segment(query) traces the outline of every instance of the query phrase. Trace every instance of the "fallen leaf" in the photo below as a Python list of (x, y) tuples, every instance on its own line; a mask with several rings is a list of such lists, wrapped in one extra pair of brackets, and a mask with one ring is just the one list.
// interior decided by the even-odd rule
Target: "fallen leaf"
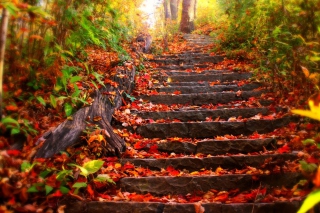
[(313, 183), (314, 183), (316, 187), (320, 187), (320, 166), (319, 166), (316, 173), (315, 177), (313, 179)]
[(8, 111), (18, 111), (18, 107), (14, 105), (9, 105), (4, 108)]
[(172, 176), (176, 176), (180, 174), (181, 173), (173, 168), (175, 167), (169, 166), (168, 166), (166, 170), (168, 172), (170, 172), (168, 173)]
[(194, 204), (195, 209), (195, 213), (204, 213), (205, 211), (204, 207), (201, 205), (201, 202), (198, 202)]

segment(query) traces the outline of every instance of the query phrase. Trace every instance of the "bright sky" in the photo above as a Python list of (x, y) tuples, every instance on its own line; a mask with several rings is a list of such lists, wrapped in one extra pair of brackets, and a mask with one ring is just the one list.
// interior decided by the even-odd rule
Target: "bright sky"
[(162, 0), (144, 0), (144, 1), (141, 7), (139, 8), (143, 11), (149, 16), (148, 19), (149, 19), (148, 22), (150, 25), (151, 28), (154, 24), (155, 20), (155, 14), (154, 14), (157, 7), (161, 2), (162, 4)]

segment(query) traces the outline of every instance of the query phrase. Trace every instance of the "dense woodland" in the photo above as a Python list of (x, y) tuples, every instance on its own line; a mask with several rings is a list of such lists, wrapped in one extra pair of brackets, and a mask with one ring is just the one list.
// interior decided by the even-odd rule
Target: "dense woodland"
[[(148, 78), (147, 70), (151, 68), (147, 61), (154, 55), (177, 53), (184, 45), (178, 42), (183, 33), (203, 34), (211, 36), (215, 42), (209, 52), (219, 53), (231, 59), (247, 63), (258, 81), (269, 83), (279, 99), (279, 105), (290, 103), (292, 107), (307, 108), (309, 103), (311, 110), (297, 113), (320, 121), (319, 112), (320, 95), (318, 97), (320, 78), (320, 1), (314, 0), (165, 0), (155, 4), (154, 23), (150, 25), (146, 20), (152, 16), (142, 11), (143, 0), (84, 0), (80, 1), (64, 0), (1, 0), (0, 5), (1, 12), (0, 45), (0, 151), (0, 212), (48, 212), (57, 210), (57, 201), (67, 193), (82, 200), (79, 190), (86, 189), (93, 200), (95, 195), (89, 181), (93, 181), (93, 175), (104, 165), (100, 155), (95, 159), (89, 159), (86, 154), (98, 151), (91, 142), (108, 143), (103, 137), (110, 133), (98, 132), (85, 126), (77, 140), (93, 145), (85, 149), (74, 162), (69, 162), (69, 148), (60, 152), (53, 157), (52, 164), (43, 158), (34, 158), (43, 141), (43, 134), (52, 130), (65, 121), (71, 121), (73, 116), (79, 109), (90, 106), (94, 101), (92, 94), (99, 90), (109, 87), (118, 88), (114, 78), (119, 75), (119, 70), (135, 70), (137, 74)], [(303, 164), (302, 171), (314, 174), (307, 176), (318, 188), (320, 184), (319, 156), (315, 156), (316, 160)], [(149, 54), (141, 53), (139, 49), (141, 45), (136, 39), (147, 34), (152, 36), (152, 43)], [(134, 97), (121, 89), (119, 103), (133, 102)], [(116, 180), (102, 174), (99, 179), (108, 187), (112, 187)], [(304, 144), (312, 143), (319, 148), (319, 139), (315, 132), (314, 137)], [(84, 180), (80, 185), (73, 172), (74, 168), (80, 168), (81, 172), (79, 179)], [(114, 102), (117, 92), (107, 91), (110, 103)], [(320, 196), (313, 196), (310, 206), (318, 202)], [(110, 149), (106, 145), (101, 155), (108, 155)], [(103, 157), (113, 162), (115, 157)], [(43, 167), (45, 161), (47, 168)], [(107, 195), (103, 199), (109, 199)]]

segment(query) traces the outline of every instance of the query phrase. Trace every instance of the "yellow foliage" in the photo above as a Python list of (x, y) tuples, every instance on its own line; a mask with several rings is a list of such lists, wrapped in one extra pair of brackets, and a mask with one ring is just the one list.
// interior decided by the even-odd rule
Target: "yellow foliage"
[(309, 100), (309, 104), (310, 110), (299, 110), (301, 109), (292, 110), (292, 113), (307, 117), (320, 121), (320, 109), (319, 104), (317, 105), (315, 105), (313, 100)]

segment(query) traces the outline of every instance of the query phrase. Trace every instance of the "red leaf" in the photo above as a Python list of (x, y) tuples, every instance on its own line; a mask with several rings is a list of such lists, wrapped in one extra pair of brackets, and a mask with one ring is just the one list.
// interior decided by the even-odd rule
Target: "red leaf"
[(60, 190), (58, 190), (49, 197), (59, 197), (63, 196), (63, 195)]
[(150, 80), (150, 75), (149, 74), (145, 74), (144, 77), (146, 80)]
[(14, 105), (9, 105), (4, 108), (8, 111), (17, 111), (18, 109), (18, 107)]
[(152, 91), (148, 94), (151, 95), (158, 95), (159, 93), (155, 90), (153, 91)]
[(214, 201), (225, 202), (226, 202), (228, 198), (228, 194), (229, 193), (225, 192), (220, 194), (215, 198), (214, 197)]
[(149, 150), (149, 153), (154, 154), (155, 153), (159, 153), (158, 148), (159, 147), (155, 144), (156, 145), (152, 145)]
[(90, 197), (94, 197), (94, 192), (91, 186), (92, 185), (88, 185), (87, 187), (87, 191), (90, 196)]
[(180, 95), (181, 93), (181, 91), (176, 90), (172, 93), (175, 95)]
[(140, 141), (138, 142), (135, 144), (134, 143), (134, 148), (138, 150), (145, 148), (146, 144), (146, 143)]
[(97, 195), (104, 199), (109, 200), (113, 199), (112, 198), (111, 196), (103, 194), (99, 194)]
[(289, 128), (291, 131), (295, 131), (297, 126), (297, 124), (292, 122), (290, 123), (289, 124)]
[(314, 129), (315, 125), (316, 124), (312, 124), (308, 123), (306, 126), (306, 129), (309, 130), (309, 131)]
[(118, 158), (116, 157), (107, 157), (103, 158), (104, 161), (109, 162), (114, 162), (118, 161)]
[(253, 134), (248, 137), (251, 139), (258, 139), (262, 136), (256, 132), (253, 133)]
[(134, 193), (130, 194), (128, 197), (131, 201), (142, 202), (144, 201), (144, 196), (143, 195), (139, 195), (138, 193), (138, 195)]
[(203, 199), (202, 198), (202, 197), (194, 195), (192, 195), (189, 199), (190, 202), (197, 202)]
[(277, 150), (278, 152), (282, 154), (282, 153), (286, 153), (290, 152), (290, 148), (287, 143), (286, 145), (285, 143), (285, 145)]
[(134, 169), (135, 168), (134, 165), (128, 162), (123, 166), (123, 170)]
[(204, 207), (201, 205), (201, 202), (198, 202), (194, 204), (195, 209), (195, 213), (204, 213), (205, 211)]
[(167, 168), (167, 173), (168, 171), (170, 175), (175, 176), (179, 175), (181, 173), (173, 168), (175, 167), (169, 166)]
[(312, 157), (309, 157), (306, 161), (309, 163), (316, 163), (316, 165), (319, 161), (319, 160), (311, 156)]
[(19, 156), (21, 153), (21, 151), (17, 150), (7, 150), (7, 154), (13, 156)]

